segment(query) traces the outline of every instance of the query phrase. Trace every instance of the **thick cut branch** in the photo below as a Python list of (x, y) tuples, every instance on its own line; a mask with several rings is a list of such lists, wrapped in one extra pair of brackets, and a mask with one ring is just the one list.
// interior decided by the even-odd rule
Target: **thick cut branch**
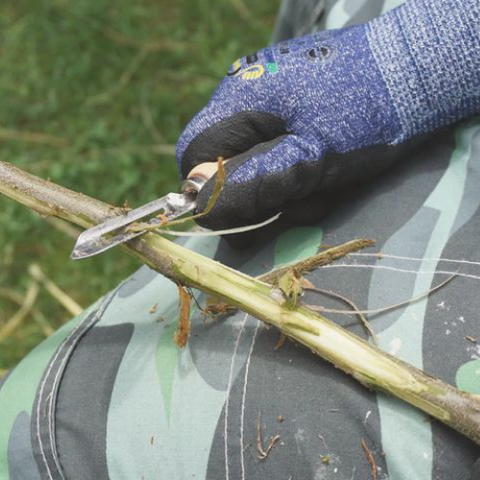
[[(463, 392), (380, 350), (322, 316), (302, 307), (289, 308), (279, 301), (280, 290), (257, 279), (248, 276), (188, 250), (157, 235), (148, 233), (122, 247), (158, 272), (179, 283), (197, 288), (270, 324), (351, 375), (365, 386), (384, 391), (402, 399), (464, 434), (480, 445), (480, 396)], [(9, 164), (0, 162), (0, 192), (44, 215), (54, 215), (84, 227), (97, 223), (119, 212), (113, 207), (32, 176)]]

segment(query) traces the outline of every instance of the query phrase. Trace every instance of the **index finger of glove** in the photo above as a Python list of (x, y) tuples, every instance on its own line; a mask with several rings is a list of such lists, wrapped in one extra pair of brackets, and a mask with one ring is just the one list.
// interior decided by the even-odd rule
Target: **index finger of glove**
[(184, 146), (184, 140), (182, 136), (178, 142), (177, 152), (181, 175), (185, 179), (191, 170), (201, 163), (217, 161), (219, 157), (226, 159), (238, 156), (247, 152), (257, 145), (273, 140), (287, 133), (286, 125), (283, 119), (276, 115), (261, 111), (245, 110), (222, 119), (205, 128), (201, 129), (201, 124), (207, 122), (208, 116), (204, 110), (194, 118), (187, 128), (187, 132), (192, 129), (200, 132), (189, 141), (188, 145)]

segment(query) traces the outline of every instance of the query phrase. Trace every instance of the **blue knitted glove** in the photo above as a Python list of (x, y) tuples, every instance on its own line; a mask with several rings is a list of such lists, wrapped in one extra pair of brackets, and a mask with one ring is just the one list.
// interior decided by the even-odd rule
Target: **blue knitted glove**
[[(480, 112), (480, 0), (410, 0), (400, 7), (364, 25), (320, 33), (272, 46), (235, 62), (205, 108), (192, 119), (177, 143), (177, 156), (182, 176), (186, 177), (194, 166), (222, 157), (231, 161), (226, 165), (227, 179), (224, 189), (213, 211), (201, 221), (203, 225), (216, 229), (245, 224), (268, 216), (317, 191), (328, 193), (350, 183), (364, 179), (386, 168), (417, 140), (438, 129)], [(203, 209), (212, 191), (214, 180), (210, 180), (199, 197), (199, 210)]]

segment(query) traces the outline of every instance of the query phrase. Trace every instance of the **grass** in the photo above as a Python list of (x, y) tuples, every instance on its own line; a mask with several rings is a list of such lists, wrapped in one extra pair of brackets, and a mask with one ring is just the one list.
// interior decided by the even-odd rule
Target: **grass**
[[(175, 142), (190, 117), (204, 105), (233, 60), (268, 44), (278, 5), (270, 0), (195, 0), (141, 0), (134, 2), (123, 0), (3, 0), (0, 5), (0, 89), (2, 100), (0, 112), (0, 160), (10, 162), (40, 176), (111, 203), (138, 206), (177, 187), (178, 181), (174, 151)], [(134, 260), (116, 250), (78, 263), (70, 261), (69, 256), (74, 240), (45, 221), (5, 198), (0, 199), (0, 329), (20, 308), (10, 297), (26, 294), (31, 282), (28, 269), (34, 262), (77, 303), (86, 307), (139, 267)], [(0, 371), (11, 368), (46, 335), (45, 329), (30, 314), (11, 335), (0, 341)], [(35, 301), (35, 307), (55, 330), (72, 316), (43, 287)]]

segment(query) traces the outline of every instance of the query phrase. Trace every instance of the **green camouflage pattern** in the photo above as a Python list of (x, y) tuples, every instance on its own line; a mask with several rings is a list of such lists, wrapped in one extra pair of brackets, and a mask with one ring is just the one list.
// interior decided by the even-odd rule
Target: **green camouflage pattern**
[[(31, 352), (0, 386), (0, 479), (113, 479), (279, 479), (350, 480), (371, 477), (371, 469), (361, 445), (363, 439), (376, 459), (378, 480), (466, 480), (479, 451), (473, 443), (394, 398), (370, 391), (306, 350), (289, 341), (275, 351), (279, 333), (242, 312), (219, 320), (204, 319), (198, 308), (193, 312), (191, 337), (186, 348), (179, 350), (172, 341), (178, 315), (177, 286), (144, 266), (122, 284)], [(339, 244), (361, 236), (377, 239), (376, 249), (355, 254), (315, 271), (309, 278), (316, 286), (350, 297), (360, 308), (374, 309), (398, 303), (427, 291), (455, 272), (459, 274), (452, 283), (427, 299), (370, 318), (383, 349), (464, 390), (480, 394), (480, 348), (465, 337), (477, 337), (480, 330), (478, 284), (480, 277), (480, 189), (480, 118), (442, 132), (382, 177), (350, 193), (319, 226), (295, 227), (266, 238), (263, 248), (237, 252), (218, 238), (192, 238), (185, 242), (186, 247), (253, 275), (315, 254), (321, 244)], [(339, 28), (353, 21), (363, 21), (399, 4), (395, 1), (306, 2), (303, 21), (311, 7), (317, 28)], [(281, 439), (263, 462), (257, 454), (258, 421), (262, 428), (265, 446), (273, 435)], [(366, 335), (356, 318), (336, 313), (328, 316), (365, 339)], [(344, 308), (326, 297), (308, 294), (305, 303)], [(197, 302), (204, 303), (204, 296), (196, 291)], [(283, 15), (288, 11), (288, 2), (284, 2)]]

